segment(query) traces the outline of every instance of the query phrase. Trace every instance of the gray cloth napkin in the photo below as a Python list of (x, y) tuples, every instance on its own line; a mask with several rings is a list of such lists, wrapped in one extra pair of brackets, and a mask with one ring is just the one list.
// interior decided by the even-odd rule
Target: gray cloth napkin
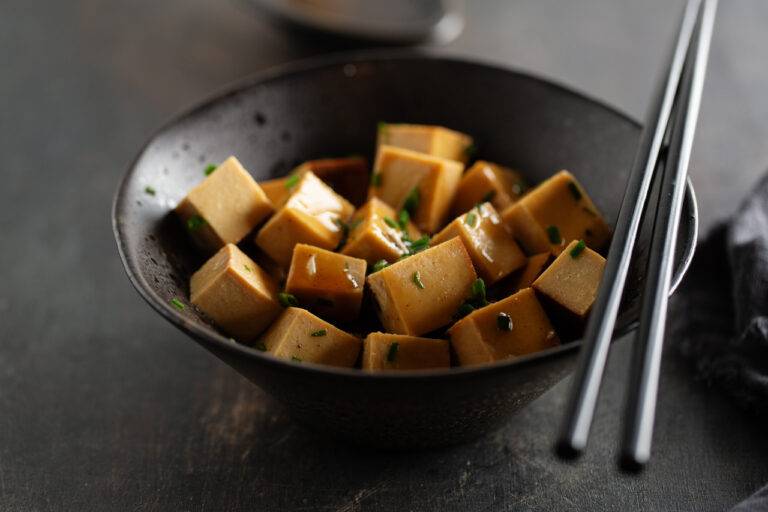
[[(768, 414), (768, 174), (751, 192), (732, 219), (714, 229), (699, 246), (688, 276), (672, 303), (672, 318), (679, 319), (671, 324), (672, 339), (680, 340), (679, 348), (682, 354), (693, 362), (698, 376), (711, 384), (720, 386), (733, 396), (742, 406), (765, 418)], [(768, 511), (768, 485), (735, 507), (732, 511), (745, 512)]]

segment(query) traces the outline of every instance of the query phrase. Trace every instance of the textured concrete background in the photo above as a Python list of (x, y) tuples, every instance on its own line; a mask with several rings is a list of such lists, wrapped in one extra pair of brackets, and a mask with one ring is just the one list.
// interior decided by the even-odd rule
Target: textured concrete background
[[(612, 357), (588, 455), (576, 466), (561, 465), (549, 453), (569, 381), (564, 381), (512, 420), (501, 432), (470, 445), (437, 452), (402, 455), (372, 454), (333, 444), (296, 428), (273, 402), (155, 315), (128, 285), (118, 260), (109, 225), (109, 206), (117, 180), (143, 141), (164, 120), (226, 83), (280, 62), (351, 47), (347, 44), (292, 34), (238, 1), (138, 0), (129, 2), (4, 0), (0, 5), (0, 335), (0, 510), (566, 510), (723, 510), (768, 480), (768, 443), (763, 428), (716, 391), (696, 382), (688, 366), (670, 353), (663, 366), (654, 461), (639, 479), (617, 475), (613, 463), (630, 343), (618, 343)], [(471, 1), (467, 31), (445, 50), (527, 70), (563, 82), (641, 118), (675, 28), (681, 2), (594, 0)], [(768, 68), (768, 3), (761, 0), (733, 0), (721, 2), (692, 168), (705, 229), (730, 212), (768, 164)]]

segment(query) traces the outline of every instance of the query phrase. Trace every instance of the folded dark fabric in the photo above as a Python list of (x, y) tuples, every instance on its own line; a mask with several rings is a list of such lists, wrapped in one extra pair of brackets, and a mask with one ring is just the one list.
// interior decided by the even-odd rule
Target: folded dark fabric
[[(670, 334), (684, 356), (691, 359), (699, 377), (726, 390), (744, 407), (762, 416), (768, 415), (768, 175), (753, 190), (730, 221), (715, 228), (699, 246), (687, 278), (672, 302)], [(734, 509), (740, 512), (768, 511), (768, 488), (764, 488)]]

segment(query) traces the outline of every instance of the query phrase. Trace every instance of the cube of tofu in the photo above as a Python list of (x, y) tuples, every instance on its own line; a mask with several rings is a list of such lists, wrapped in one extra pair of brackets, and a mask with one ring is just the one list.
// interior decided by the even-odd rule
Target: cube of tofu
[(464, 366), (485, 364), (525, 355), (559, 345), (559, 339), (545, 312), (532, 289), (526, 288), (507, 298), (476, 310), (454, 324), (448, 332), (460, 365)]
[(523, 266), (526, 262), (526, 257), (514, 239), (510, 230), (501, 220), (496, 211), (490, 203), (483, 203), (457, 218), (431, 239), (432, 244), (436, 245), (452, 238), (459, 237), (467, 249), (477, 272), (488, 285), (495, 283)]
[(568, 171), (561, 171), (536, 187), (502, 213), (503, 220), (511, 227), (514, 234), (529, 255), (549, 251), (556, 256), (573, 240), (584, 239), (588, 246), (600, 250), (610, 238), (610, 229), (584, 190)]
[(184, 223), (194, 242), (202, 249), (209, 252), (214, 252), (228, 243), (237, 243), (261, 222), (273, 212), (271, 203), (263, 191), (235, 157), (229, 157), (198, 185), (189, 192), (174, 210)]
[(290, 307), (285, 309), (263, 336), (259, 346), (277, 357), (298, 362), (309, 362), (340, 367), (352, 367), (357, 360), (361, 347), (361, 340), (343, 331), (301, 308)]
[(293, 176), (300, 176), (309, 171), (313, 173), (340, 195), (348, 200), (355, 206), (360, 206), (366, 200), (370, 174), (367, 167), (366, 159), (359, 156), (352, 156), (348, 157), (320, 159), (308, 161), (297, 167), (287, 176), (261, 182), (260, 185), (275, 208), (281, 207), (290, 195), (293, 187), (297, 184), (297, 179)]
[(302, 306), (325, 318), (346, 322), (353, 320), (358, 316), (363, 296), (367, 265), (365, 260), (343, 255), (305, 244), (297, 244), (294, 249), (292, 260), (285, 287), (285, 291), (295, 296)]
[(551, 253), (547, 252), (534, 255), (528, 258), (527, 262), (514, 284), (514, 290), (515, 292), (525, 288), (531, 287), (534, 281), (544, 272), (552, 257)]
[(416, 240), (421, 237), (421, 233), (411, 221), (407, 223), (405, 233), (398, 224), (399, 220), (395, 211), (388, 205), (379, 199), (374, 197), (355, 213), (350, 223), (350, 230), (347, 242), (341, 251), (343, 254), (366, 260), (371, 265), (382, 259), (388, 262), (394, 262), (409, 251), (404, 235), (406, 233), (410, 240)]
[(450, 323), (458, 308), (471, 293), (472, 284), (477, 277), (468, 252), (459, 238), (454, 238), (446, 242), (404, 259), (368, 276), (368, 282), (377, 305), (379, 318), (387, 331), (395, 333), (420, 336)]
[(582, 323), (586, 318), (594, 302), (603, 273), (605, 265), (605, 259), (594, 251), (584, 246), (582, 241), (572, 241), (555, 260), (536, 280), (532, 286), (539, 294), (555, 304), (565, 311), (576, 320)]
[(524, 179), (517, 171), (486, 161), (477, 161), (463, 176), (459, 184), (452, 208), (453, 215), (457, 216), (467, 211), (477, 204), (488, 200), (500, 213), (519, 199), (528, 188)]
[(224, 331), (238, 340), (244, 342), (252, 341), (272, 322), (282, 309), (276, 297), (278, 289), (277, 283), (258, 265), (233, 244), (227, 244), (214, 255), (196, 272), (192, 275), (190, 283), (191, 302), (206, 314)]
[(383, 123), (379, 126), (378, 135), (378, 145), (389, 145), (466, 163), (471, 156), (473, 149), (473, 139), (465, 134), (439, 126), (411, 124), (391, 124)]
[(347, 201), (332, 190), (311, 172), (307, 172), (299, 177), (294, 189), (282, 208), (262, 227), (255, 239), (256, 244), (270, 257), (281, 266), (287, 268), (290, 263), (294, 247), (297, 243), (304, 243), (331, 250), (337, 247), (343, 235), (342, 227), (353, 213), (354, 207)]
[(463, 164), (456, 161), (424, 154), (409, 150), (382, 144), (379, 148), (374, 168), (374, 177), (369, 192), (369, 198), (378, 197), (397, 210), (405, 208), (411, 211), (411, 216), (415, 223), (421, 230), (431, 234), (437, 232), (444, 224), (463, 172)]
[(426, 338), (386, 333), (376, 332), (368, 335), (363, 342), (362, 369), (370, 371), (393, 370), (411, 370), (441, 368), (448, 368), (450, 364), (449, 346), (447, 340)]

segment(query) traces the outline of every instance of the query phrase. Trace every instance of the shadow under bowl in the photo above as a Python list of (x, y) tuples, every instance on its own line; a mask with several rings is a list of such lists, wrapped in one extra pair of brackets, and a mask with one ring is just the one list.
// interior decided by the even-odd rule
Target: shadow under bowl
[[(544, 393), (572, 370), (580, 341), (487, 367), (381, 375), (281, 360), (234, 342), (207, 323), (187, 301), (189, 276), (204, 262), (170, 212), (187, 191), (202, 179), (204, 166), (235, 154), (257, 180), (283, 175), (303, 160), (356, 153), (373, 156), (378, 121), (440, 124), (474, 135), (482, 158), (521, 169), (533, 184), (566, 167), (579, 179), (612, 226), (615, 222), (640, 132), (640, 125), (618, 111), (559, 85), (526, 74), (479, 63), (409, 52), (380, 51), (327, 57), (289, 65), (243, 81), (214, 96), (161, 128), (140, 152), (120, 184), (113, 206), (113, 225), (118, 248), (128, 276), (140, 294), (160, 314), (238, 372), (279, 400), (298, 422), (346, 441), (389, 449), (422, 448), (453, 444), (474, 438), (500, 426), (507, 417)], [(616, 329), (617, 335), (631, 330), (636, 325), (650, 237), (649, 221), (643, 226)], [(694, 251), (697, 228), (696, 202), (689, 182), (677, 246), (675, 284), (683, 277)], [(174, 297), (188, 305), (181, 312), (170, 303)]]

